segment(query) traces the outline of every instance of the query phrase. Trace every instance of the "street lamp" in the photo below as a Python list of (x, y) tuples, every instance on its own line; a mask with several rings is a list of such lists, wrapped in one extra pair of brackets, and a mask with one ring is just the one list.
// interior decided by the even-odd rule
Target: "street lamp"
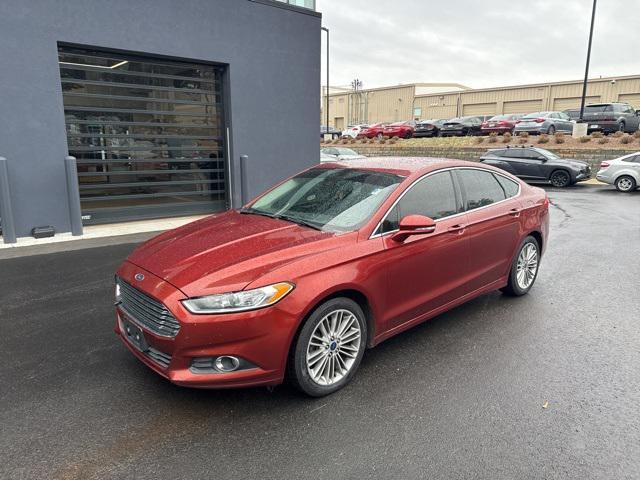
[(329, 127), (329, 94), (330, 86), (329, 79), (330, 81), (329, 72), (329, 29), (325, 27), (321, 27), (322, 30), (326, 32), (327, 36), (326, 45), (326, 83), (325, 110), (326, 118), (325, 133), (328, 133)]
[(593, 5), (589, 38), (586, 64), (585, 73), (581, 103), (580, 116), (579, 121), (581, 122), (585, 121), (583, 119), (585, 104), (587, 87), (591, 53), (592, 41), (593, 37), (594, 23), (596, 10), (597, 0), (593, 0)]

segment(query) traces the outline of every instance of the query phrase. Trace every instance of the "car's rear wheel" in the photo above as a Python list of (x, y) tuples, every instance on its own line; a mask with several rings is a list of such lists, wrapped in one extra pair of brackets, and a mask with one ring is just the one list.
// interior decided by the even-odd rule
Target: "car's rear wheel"
[(357, 370), (363, 356), (366, 345), (367, 326), (364, 313), (357, 303), (347, 298), (340, 297), (329, 300), (318, 307), (309, 317), (301, 329), (289, 360), (289, 372), (295, 386), (308, 395), (318, 397), (330, 394), (344, 387), (352, 378)]
[(412, 133), (411, 131), (407, 131), (404, 136), (405, 139), (411, 139), (412, 137)]
[(571, 178), (568, 172), (564, 170), (557, 170), (551, 173), (550, 179), (550, 183), (555, 187), (559, 188), (563, 188), (569, 186), (571, 182)]
[(618, 127), (618, 131), (623, 132), (625, 132), (625, 128), (626, 128), (625, 122), (620, 122), (619, 126)]
[(378, 133), (376, 136), (378, 140), (381, 140), (383, 137), (384, 136), (383, 133)]
[(506, 294), (513, 296), (520, 296), (526, 294), (532, 287), (537, 277), (540, 258), (540, 247), (537, 240), (532, 236), (527, 236), (521, 245), (512, 263), (507, 286), (501, 289)]
[(624, 175), (615, 180), (615, 186), (618, 191), (626, 193), (634, 191), (637, 185), (635, 179), (630, 176)]
[(553, 125), (551, 125), (548, 130), (548, 134), (551, 135), (555, 134), (556, 130), (555, 126)]

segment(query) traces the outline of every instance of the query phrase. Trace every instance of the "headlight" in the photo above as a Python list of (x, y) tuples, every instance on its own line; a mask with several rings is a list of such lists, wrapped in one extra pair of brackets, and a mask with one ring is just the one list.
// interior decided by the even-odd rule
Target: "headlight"
[(187, 299), (182, 301), (183, 305), (192, 313), (197, 314), (214, 314), (239, 312), (257, 309), (275, 304), (287, 295), (294, 287), (292, 283), (283, 282), (251, 290)]
[(119, 281), (116, 280), (115, 287), (115, 303), (118, 304), (121, 302), (121, 289)]

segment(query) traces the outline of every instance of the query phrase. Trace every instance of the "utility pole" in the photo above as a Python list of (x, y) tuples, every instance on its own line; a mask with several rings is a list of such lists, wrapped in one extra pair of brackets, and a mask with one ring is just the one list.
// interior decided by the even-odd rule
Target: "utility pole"
[[(351, 123), (363, 123), (360, 121), (361, 111), (361, 105), (362, 103), (360, 97), (360, 91), (363, 87), (363, 83), (360, 79), (356, 78), (351, 82), (351, 86), (355, 94), (354, 96), (353, 107), (354, 105), (353, 111), (356, 112), (354, 118)], [(356, 109), (356, 101), (357, 103), (357, 112)]]
[(583, 118), (585, 106), (587, 88), (590, 62), (591, 51), (593, 35), (595, 16), (596, 12), (597, 0), (593, 0), (593, 6), (591, 20), (590, 31), (588, 45), (586, 65), (585, 72), (581, 102), (580, 117), (578, 121), (583, 122)]

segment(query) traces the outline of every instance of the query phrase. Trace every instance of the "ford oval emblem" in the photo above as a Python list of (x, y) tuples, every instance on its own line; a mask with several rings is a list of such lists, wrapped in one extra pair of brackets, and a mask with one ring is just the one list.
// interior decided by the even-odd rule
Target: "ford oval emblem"
[(140, 273), (136, 273), (134, 277), (136, 281), (143, 281), (145, 278), (144, 274)]

